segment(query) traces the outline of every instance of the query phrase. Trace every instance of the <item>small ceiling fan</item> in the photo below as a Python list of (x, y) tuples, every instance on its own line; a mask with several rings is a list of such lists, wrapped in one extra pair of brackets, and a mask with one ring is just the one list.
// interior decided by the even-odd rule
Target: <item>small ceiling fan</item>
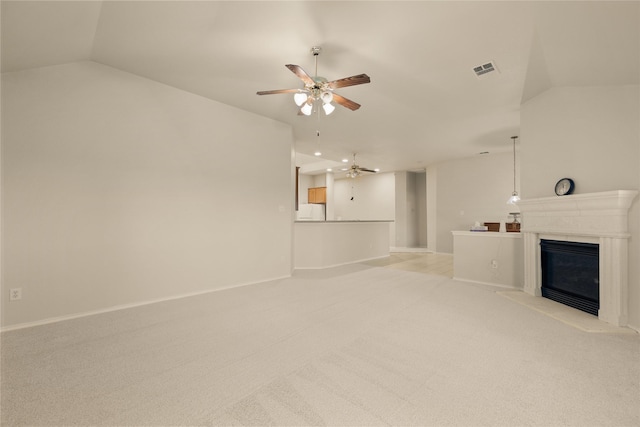
[(317, 58), (322, 49), (318, 46), (313, 46), (311, 52), (315, 58), (315, 77), (311, 77), (302, 67), (292, 64), (284, 65), (300, 78), (304, 84), (304, 88), (300, 89), (287, 89), (263, 91), (258, 91), (256, 95), (263, 95), (289, 93), (294, 93), (294, 101), (300, 108), (299, 114), (303, 114), (309, 116), (312, 112), (315, 101), (321, 101), (326, 115), (331, 114), (336, 107), (330, 103), (333, 101), (353, 111), (359, 109), (361, 105), (334, 92), (335, 89), (362, 84), (370, 83), (370, 77), (365, 74), (361, 74), (336, 80), (330, 81), (323, 77), (317, 76)]
[(363, 172), (373, 173), (377, 173), (377, 170), (373, 170), (368, 168), (361, 167), (356, 164), (356, 153), (354, 153), (353, 156), (353, 163), (349, 169), (347, 169), (346, 176), (350, 178), (356, 178), (362, 175)]

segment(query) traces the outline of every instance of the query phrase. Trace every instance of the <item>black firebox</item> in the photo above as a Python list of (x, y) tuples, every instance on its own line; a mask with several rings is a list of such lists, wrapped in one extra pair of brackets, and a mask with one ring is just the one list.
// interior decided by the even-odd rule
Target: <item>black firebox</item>
[(542, 296), (597, 316), (599, 307), (599, 244), (548, 240), (541, 240)]

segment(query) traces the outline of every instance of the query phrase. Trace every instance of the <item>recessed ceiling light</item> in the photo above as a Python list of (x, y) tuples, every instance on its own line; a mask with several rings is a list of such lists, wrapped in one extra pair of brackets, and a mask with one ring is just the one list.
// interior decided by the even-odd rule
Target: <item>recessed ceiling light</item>
[(317, 151), (313, 154), (316, 156), (320, 156), (322, 153), (318, 151)]
[(347, 163), (349, 160), (345, 158), (346, 159), (342, 159), (343, 164), (344, 163)]
[(326, 171), (328, 172), (332, 172), (332, 168), (327, 168)]
[(379, 168), (375, 168), (374, 170), (375, 172), (379, 172), (381, 170)]

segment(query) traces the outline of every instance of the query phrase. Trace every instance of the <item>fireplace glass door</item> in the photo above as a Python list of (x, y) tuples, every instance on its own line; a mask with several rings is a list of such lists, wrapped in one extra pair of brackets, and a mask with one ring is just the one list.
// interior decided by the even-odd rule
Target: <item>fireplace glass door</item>
[(548, 240), (541, 240), (542, 296), (597, 316), (599, 307), (599, 244)]

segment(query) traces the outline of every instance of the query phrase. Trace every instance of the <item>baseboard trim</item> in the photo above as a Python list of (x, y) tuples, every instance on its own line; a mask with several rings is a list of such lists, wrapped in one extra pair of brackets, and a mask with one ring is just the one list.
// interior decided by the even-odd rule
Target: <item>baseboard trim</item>
[(412, 253), (410, 252), (423, 253), (436, 253), (428, 248), (420, 247), (390, 247), (390, 252), (404, 253), (407, 252)]
[(317, 267), (295, 267), (294, 270), (319, 270), (337, 267), (369, 261), (386, 258), (387, 258), (391, 255), (382, 255), (384, 256), (379, 256), (351, 261), (323, 266)]
[(134, 308), (147, 305), (186, 298), (236, 288), (270, 282), (275, 280), (279, 280), (291, 277), (291, 275), (285, 275), (269, 279), (232, 285), (219, 288), (193, 292), (134, 303), (124, 304), (101, 309), (61, 316), (48, 318), (36, 321), (21, 323), (0, 328), (1, 333), (50, 324), (91, 316), (112, 312)]
[(452, 279), (457, 281), (477, 284), (496, 287), (513, 290), (521, 290), (523, 289), (518, 287), (507, 285), (494, 283), (472, 280), (453, 276)]

